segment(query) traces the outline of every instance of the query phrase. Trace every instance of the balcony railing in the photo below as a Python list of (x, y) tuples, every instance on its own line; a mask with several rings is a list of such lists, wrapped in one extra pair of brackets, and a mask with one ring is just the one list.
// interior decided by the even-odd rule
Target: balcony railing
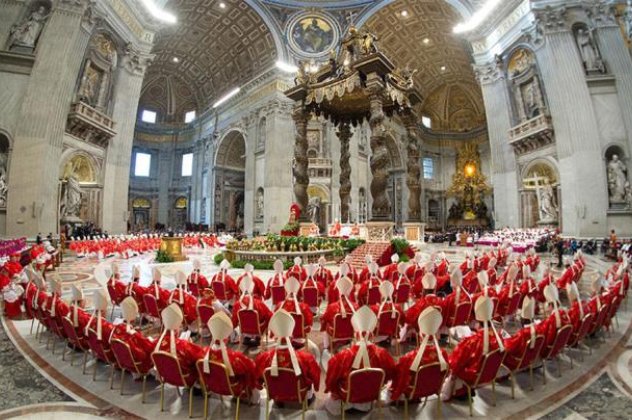
[(514, 127), (509, 130), (509, 139), (510, 143), (519, 154), (527, 153), (550, 144), (554, 141), (552, 120), (550, 116), (543, 114), (522, 123)]
[(74, 102), (71, 106), (67, 122), (66, 131), (74, 136), (82, 139), (86, 141), (95, 143), (102, 146), (107, 146), (108, 141), (117, 133), (114, 129), (115, 123), (110, 117), (90, 106), (82, 102)]

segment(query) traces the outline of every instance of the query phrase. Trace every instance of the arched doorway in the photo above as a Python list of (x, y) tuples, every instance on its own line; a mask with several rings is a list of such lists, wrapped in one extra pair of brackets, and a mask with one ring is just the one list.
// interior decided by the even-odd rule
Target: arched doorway
[(180, 196), (175, 200), (174, 207), (174, 222), (173, 224), (176, 229), (184, 229), (187, 222), (187, 215), (188, 201), (186, 197)]
[(9, 163), (10, 147), (10, 142), (8, 137), (4, 134), (0, 132), (0, 234), (6, 234), (6, 210), (7, 206), (8, 184)]
[(310, 214), (310, 219), (315, 216), (315, 223), (319, 226), (320, 232), (325, 231), (329, 222), (330, 204), (329, 192), (328, 192), (327, 188), (321, 185), (313, 184), (308, 187), (307, 191), (309, 200), (308, 211)]
[(559, 175), (554, 162), (547, 159), (536, 159), (524, 167), (522, 174), (520, 195), (521, 215), (521, 226), (528, 228), (545, 225), (561, 225), (561, 200)]
[(132, 210), (133, 214), (132, 225), (132, 230), (137, 232), (150, 228), (151, 224), (150, 216), (150, 212), (152, 205), (151, 201), (149, 199), (142, 197), (137, 197), (132, 202)]
[(246, 143), (243, 134), (237, 130), (231, 130), (220, 140), (215, 160), (215, 185), (214, 218), (215, 229), (222, 231), (241, 231), (244, 227), (244, 192)]

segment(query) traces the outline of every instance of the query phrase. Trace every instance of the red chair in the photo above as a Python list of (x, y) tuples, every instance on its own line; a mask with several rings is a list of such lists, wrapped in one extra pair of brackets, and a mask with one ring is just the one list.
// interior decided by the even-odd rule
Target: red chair
[(199, 328), (200, 332), (203, 328), (207, 328), (207, 324), (209, 319), (213, 316), (215, 312), (213, 307), (211, 305), (203, 304), (198, 303), (196, 309), (198, 316)]
[[(242, 335), (244, 334), (257, 336), (261, 337), (265, 336), (267, 341), (267, 336), (266, 331), (261, 331), (261, 325), (259, 319), (259, 314), (255, 310), (245, 309), (241, 309), (238, 313), (238, 321), (240, 329)], [(263, 349), (263, 340), (261, 340), (261, 345)]]
[[(585, 314), (577, 331), (573, 331), (567, 345), (570, 348), (576, 347), (580, 347), (583, 341), (588, 334), (593, 324), (595, 316), (592, 312)], [(592, 352), (592, 348), (588, 346), (589, 352)], [(573, 366), (573, 362), (571, 357), (571, 366)]]
[(352, 314), (348, 313), (347, 314), (346, 318), (343, 318), (341, 314), (335, 314), (333, 321), (333, 327), (332, 331), (328, 331), (329, 339), (330, 354), (333, 354), (335, 347), (335, 342), (348, 342), (354, 339), (354, 330), (351, 322)]
[(446, 321), (446, 327), (450, 328), (463, 325), (468, 325), (472, 311), (472, 303), (469, 301), (463, 301), (458, 304), (455, 309), (453, 314), (449, 315)]
[(390, 309), (392, 310), (383, 311), (378, 314), (376, 327), (374, 337), (383, 337), (385, 336), (391, 339), (395, 338), (396, 340), (396, 351), (398, 355), (400, 354), (399, 341), (397, 339), (399, 336), (400, 328), (400, 313), (394, 309)]
[(573, 328), (571, 324), (567, 324), (558, 329), (553, 343), (551, 347), (545, 347), (544, 352), (541, 357), (543, 362), (543, 367), (542, 371), (543, 375), (543, 383), (546, 384), (546, 370), (544, 364), (545, 360), (555, 359), (557, 364), (558, 370), (558, 374), (561, 378), (561, 368), (558, 355), (563, 351), (571, 336)]
[(284, 301), (285, 301), (286, 295), (285, 287), (283, 286), (271, 286), (271, 292), (272, 302), (275, 306), (280, 303)]
[(399, 287), (395, 290), (394, 297), (394, 303), (400, 304), (404, 304), (408, 302), (410, 297), (411, 285), (408, 283), (403, 283), (399, 285)]
[(311, 286), (307, 286), (302, 289), (302, 294), (303, 302), (311, 308), (315, 307), (319, 308), (321, 302), (319, 293), (317, 287)]
[(309, 389), (302, 381), (300, 376), (296, 376), (292, 369), (279, 367), (277, 376), (272, 376), (272, 368), (267, 368), (264, 372), (264, 382), (267, 393), (266, 408), (266, 420), (268, 420), (270, 411), (270, 401), (296, 403), (301, 404), (302, 410), (302, 419), (304, 419), (307, 408), (307, 393)]
[(147, 293), (143, 295), (143, 301), (147, 314), (153, 318), (157, 318), (162, 323), (161, 319), (159, 303), (155, 295)]
[(226, 289), (224, 283), (220, 281), (215, 281), (211, 282), (211, 287), (214, 293), (216, 298), (221, 301), (227, 301), (228, 299), (226, 292)]
[(404, 416), (405, 420), (409, 418), (408, 406), (410, 401), (425, 398), (424, 405), (429, 396), (437, 395), (438, 399), (437, 413), (441, 418), (441, 401), (440, 394), (443, 384), (448, 372), (448, 368), (442, 371), (440, 362), (436, 362), (425, 365), (420, 365), (417, 371), (411, 377), (411, 383), (404, 395), (405, 412)]
[(96, 381), (97, 362), (99, 360), (105, 363), (111, 367), (110, 378), (110, 389), (113, 389), (113, 384), (114, 370), (116, 369), (117, 365), (116, 359), (109, 344), (106, 340), (98, 340), (97, 331), (89, 327), (87, 336), (88, 344), (92, 353), (94, 361), (93, 370), (93, 381)]
[(184, 387), (189, 389), (189, 418), (192, 417), (192, 408), (193, 386), (196, 380), (195, 375), (183, 375), (180, 363), (177, 357), (168, 352), (160, 351), (154, 351), (151, 356), (154, 366), (158, 374), (158, 378), (161, 384), (161, 394), (160, 398), (161, 408), (161, 412), (164, 411), (164, 387), (166, 383), (177, 387)]
[(198, 284), (194, 282), (190, 282), (189, 284), (188, 282), (188, 289), (191, 294), (196, 297), (196, 298), (200, 296)]
[(380, 417), (381, 417), (380, 394), (382, 389), (385, 376), (385, 372), (381, 369), (375, 368), (363, 368), (351, 372), (348, 378), (347, 384), (347, 388), (341, 391), (345, 397), (341, 402), (341, 407), (342, 419), (345, 420), (345, 404), (349, 404), (370, 403), (377, 402)]
[(544, 341), (544, 336), (540, 335), (536, 335), (534, 343), (532, 347), (532, 337), (528, 340), (522, 354), (518, 357), (510, 357), (506, 356), (503, 361), (503, 366), (510, 372), (512, 383), (512, 398), (515, 398), (515, 381), (514, 372), (519, 372), (529, 368), (531, 387), (532, 391), (534, 389), (533, 372), (533, 365), (541, 352)]
[(503, 360), (505, 356), (505, 353), (500, 351), (500, 349), (496, 349), (484, 355), (481, 365), (481, 368), (477, 377), (473, 382), (469, 383), (464, 381), (468, 394), (468, 400), (470, 416), (473, 416), (473, 407), (471, 391), (479, 388), (489, 383), (492, 383), (493, 405), (496, 406), (495, 381), (498, 373), (502, 365)]
[(57, 338), (65, 339), (66, 337), (64, 330), (59, 317), (56, 316), (54, 317), (49, 314), (47, 319), (49, 327), (49, 331), (52, 332), (52, 337), (53, 341), (52, 346), (52, 352), (54, 355), (56, 347)]
[(368, 289), (367, 296), (367, 305), (371, 306), (372, 305), (379, 304), (381, 300), (381, 294), (379, 288), (379, 286), (373, 286)]
[(204, 419), (206, 419), (208, 414), (208, 399), (210, 392), (222, 396), (226, 396), (233, 397), (237, 399), (235, 418), (237, 420), (239, 417), (240, 401), (242, 396), (248, 398), (248, 394), (245, 394), (246, 388), (238, 382), (232, 382), (227, 369), (225, 365), (214, 361), (209, 361), (209, 373), (204, 373), (204, 360), (198, 360), (196, 366), (200, 383), (204, 394)]
[(518, 292), (514, 292), (514, 293), (508, 303), (504, 309), (504, 315), (508, 316), (512, 316), (513, 315), (518, 311), (522, 295)]
[(623, 299), (623, 296), (616, 294), (610, 303), (610, 310), (604, 321), (604, 325), (609, 332), (613, 328), (612, 323), (613, 318), (616, 322), (618, 328), (619, 326), (617, 315), (617, 311)]
[(291, 315), (295, 322), (293, 333), (291, 338), (294, 340), (305, 340), (307, 337), (307, 332), (304, 323), (304, 318), (302, 313), (298, 313), (292, 312)]
[(123, 341), (118, 339), (112, 339), (110, 343), (112, 351), (121, 370), (120, 396), (123, 395), (125, 371), (128, 371), (133, 374), (135, 373), (141, 377), (143, 381), (142, 386), (142, 397), (141, 402), (145, 404), (146, 384), (147, 376), (152, 365), (146, 363), (144, 367), (142, 361), (136, 361), (129, 345)]
[[(86, 365), (87, 361), (87, 356), (90, 349), (86, 337), (77, 335), (77, 331), (74, 327), (72, 322), (69, 317), (62, 317), (62, 325), (68, 340), (72, 348), (70, 364), (73, 366), (74, 356), (74, 352), (80, 350), (84, 352), (83, 367), (83, 374), (85, 374)], [(64, 346), (64, 351), (62, 355), (62, 360), (65, 360), (65, 355), (67, 347), (68, 346)]]
[(589, 335), (595, 334), (602, 328), (609, 313), (609, 305), (604, 304), (598, 312), (595, 318), (590, 330)]

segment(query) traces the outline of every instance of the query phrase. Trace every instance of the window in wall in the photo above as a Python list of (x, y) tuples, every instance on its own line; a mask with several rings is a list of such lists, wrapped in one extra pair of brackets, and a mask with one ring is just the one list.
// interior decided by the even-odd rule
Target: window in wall
[(194, 110), (192, 111), (190, 111), (185, 114), (185, 123), (189, 123), (195, 120), (196, 116), (196, 111)]
[(192, 153), (182, 154), (182, 164), (181, 175), (184, 177), (192, 176), (192, 171), (193, 155)]
[(134, 175), (140, 177), (149, 177), (150, 173), (151, 155), (146, 153), (136, 153), (135, 166), (134, 171)]
[(148, 110), (144, 109), (141, 116), (142, 121), (148, 123), (152, 123), (152, 124), (156, 123), (157, 115), (157, 113), (153, 111)]
[(422, 116), (422, 125), (427, 128), (432, 128), (432, 121), (430, 117), (426, 116)]
[(423, 175), (424, 179), (430, 180), (434, 178), (434, 162), (433, 158), (429, 157), (425, 157), (424, 159), (423, 157)]

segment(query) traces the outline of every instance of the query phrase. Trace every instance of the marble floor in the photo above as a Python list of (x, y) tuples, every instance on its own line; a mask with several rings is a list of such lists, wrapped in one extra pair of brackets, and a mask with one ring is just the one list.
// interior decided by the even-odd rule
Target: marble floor
[[(180, 396), (174, 387), (166, 389), (166, 412), (160, 412), (158, 382), (148, 381), (147, 404), (141, 404), (140, 397), (141, 384), (126, 377), (125, 394), (121, 396), (118, 371), (114, 378), (114, 390), (109, 387), (109, 369), (98, 364), (96, 381), (92, 381), (93, 362), (89, 359), (87, 374), (82, 374), (80, 354), (74, 356), (74, 366), (70, 366), (69, 355), (62, 361), (62, 345), (58, 343), (54, 354), (46, 346), (46, 334), (40, 342), (30, 332), (31, 320), (9, 321), (3, 318), (0, 333), (0, 388), (4, 391), (0, 403), (0, 418), (79, 418), (109, 417), (120, 418), (187, 418), (187, 394)], [(517, 374), (516, 398), (512, 401), (509, 382), (500, 383), (497, 387), (497, 406), (492, 406), (491, 388), (480, 390), (475, 400), (475, 416), (490, 418), (544, 418), (549, 419), (614, 418), (629, 418), (632, 410), (632, 310), (624, 303), (619, 314), (619, 325), (611, 336), (588, 341), (593, 353), (572, 349), (562, 356), (562, 377), (558, 377), (555, 363), (546, 364), (547, 383), (543, 386), (541, 369), (536, 370), (534, 391), (530, 390), (528, 374)], [(104, 283), (111, 261), (79, 260), (69, 257), (56, 272), (64, 284), (66, 293), (71, 283), (78, 282), (88, 290)], [(123, 276), (128, 278), (133, 264), (140, 264), (144, 282), (150, 282), (152, 264), (150, 255), (120, 262)], [(208, 415), (212, 418), (230, 418), (234, 416), (234, 403), (212, 398)], [(450, 402), (442, 405), (443, 416), (449, 418), (468, 418), (467, 402)], [(241, 405), (240, 419), (265, 419), (265, 394), (258, 405)], [(321, 391), (307, 413), (306, 419), (321, 419), (332, 418), (324, 408), (326, 397)], [(610, 265), (598, 258), (589, 257), (589, 266), (582, 285), (585, 291), (591, 279)], [(436, 401), (430, 400), (426, 406), (411, 406), (411, 418), (437, 418)], [(191, 252), (190, 258), (200, 258), (205, 276), (218, 270), (212, 262), (213, 250)], [(173, 275), (177, 269), (191, 270), (189, 261), (178, 265), (159, 265), (167, 286), (173, 285)], [(274, 409), (271, 418), (278, 419), (300, 418), (300, 411), (288, 406)], [(391, 406), (382, 408), (382, 418), (393, 419), (402, 417), (404, 409)], [(451, 261), (457, 263), (463, 260), (465, 248), (452, 247), (446, 250)], [(202, 417), (203, 399), (195, 395), (193, 416)], [(378, 418), (378, 412), (368, 413), (347, 413), (350, 419)], [(323, 340), (319, 333), (313, 333), (311, 337), (317, 345)], [(421, 250), (428, 253), (441, 248), (428, 245)], [(265, 281), (271, 276), (271, 272), (257, 272)], [(569, 357), (573, 357), (575, 365), (571, 370)], [(325, 352), (322, 356), (324, 367), (328, 356)]]

